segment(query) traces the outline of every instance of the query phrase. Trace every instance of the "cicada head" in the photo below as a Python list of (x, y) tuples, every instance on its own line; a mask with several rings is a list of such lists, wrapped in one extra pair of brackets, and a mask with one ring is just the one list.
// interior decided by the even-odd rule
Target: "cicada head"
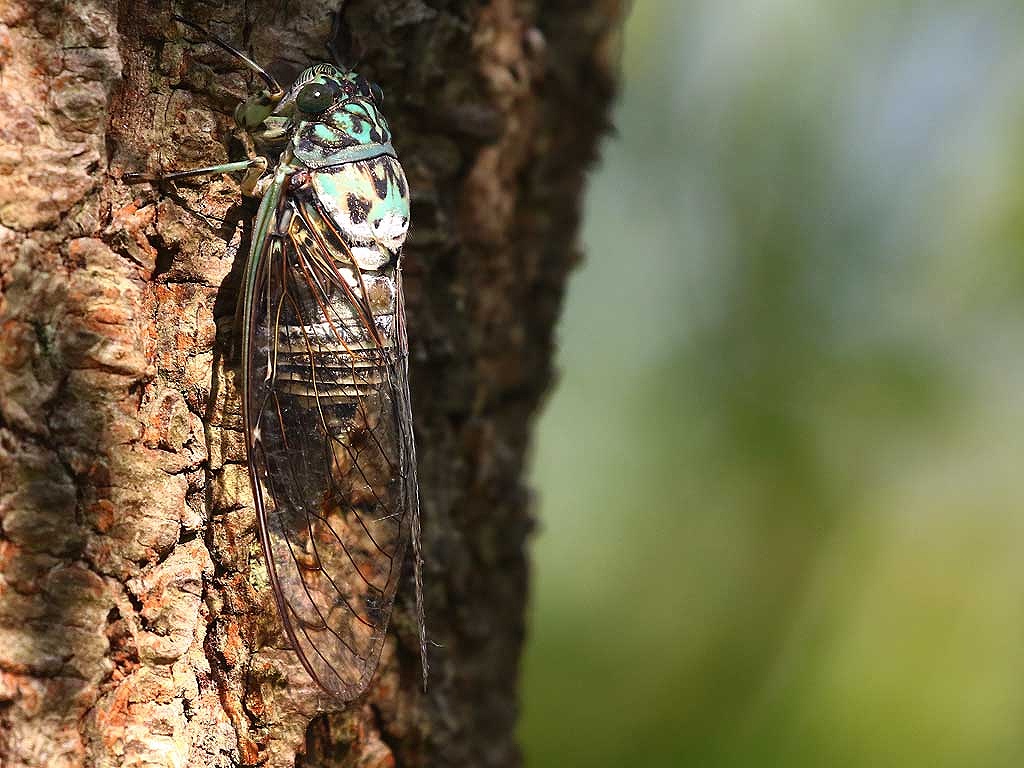
[(295, 126), (292, 142), (293, 155), (313, 169), (332, 164), (332, 154), (362, 145), (389, 145), (391, 140), (391, 133), (386, 120), (380, 110), (383, 99), (381, 88), (355, 72), (340, 69), (330, 64), (320, 64), (306, 70), (286, 93), (275, 113), (289, 116)]

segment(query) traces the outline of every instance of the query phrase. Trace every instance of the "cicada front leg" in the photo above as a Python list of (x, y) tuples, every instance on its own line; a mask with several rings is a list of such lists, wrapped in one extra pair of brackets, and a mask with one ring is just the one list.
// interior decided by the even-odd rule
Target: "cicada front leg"
[(261, 168), (253, 167), (241, 181), (241, 193), (247, 196), (261, 198), (267, 187), (273, 180), (273, 174), (266, 174), (267, 162), (258, 152), (265, 151), (269, 148), (279, 147), (283, 142), (287, 141), (290, 134), (291, 122), (288, 117), (269, 116), (263, 122), (253, 129), (245, 129), (240, 133), (247, 156), (263, 163)]
[(252, 164), (243, 177), (240, 183), (240, 192), (247, 197), (261, 198), (267, 187), (273, 180), (273, 174), (267, 174), (268, 162), (266, 158), (257, 156), (250, 161)]
[(174, 13), (174, 19), (201, 34), (206, 38), (241, 61), (262, 79), (266, 87), (239, 104), (234, 113), (236, 123), (241, 130), (248, 160), (184, 171), (172, 171), (157, 176), (144, 174), (127, 174), (124, 179), (129, 183), (144, 181), (160, 181), (241, 171), (246, 172), (240, 183), (241, 194), (251, 197), (260, 197), (272, 181), (272, 177), (266, 176), (268, 161), (258, 153), (256, 144), (264, 145), (278, 143), (288, 135), (288, 118), (272, 117), (273, 112), (284, 96), (284, 88), (264, 69), (239, 50), (204, 28)]
[(212, 42), (241, 61), (262, 79), (265, 85), (264, 89), (239, 104), (235, 111), (235, 121), (245, 131), (252, 131), (264, 123), (280, 102), (284, 95), (284, 90), (276, 80), (264, 69), (239, 50), (202, 27), (174, 13), (174, 19), (203, 35)]
[(261, 180), (271, 181), (271, 177), (266, 175), (268, 164), (267, 158), (257, 156), (248, 160), (203, 167), (194, 169), (167, 172), (159, 174), (143, 173), (125, 173), (122, 180), (129, 184), (151, 182), (156, 183), (196, 177), (245, 171), (245, 175), (240, 183), (241, 190), (244, 195), (259, 197), (266, 188), (266, 184), (261, 184)]

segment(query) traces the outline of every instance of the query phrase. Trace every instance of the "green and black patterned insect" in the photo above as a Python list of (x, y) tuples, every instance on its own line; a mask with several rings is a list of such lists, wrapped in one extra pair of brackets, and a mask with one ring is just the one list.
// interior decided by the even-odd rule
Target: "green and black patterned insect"
[(408, 380), (407, 341), (401, 277), (401, 251), (409, 226), (409, 188), (383, 115), (381, 90), (357, 73), (326, 63), (308, 68), (287, 90), (243, 53), (184, 19), (175, 17), (242, 61), (264, 81), (266, 89), (237, 106), (235, 122), (251, 136), (260, 155), (241, 162), (153, 176), (135, 175), (129, 181), (165, 180), (243, 171), (242, 192), (261, 198), (244, 273), (241, 305), (243, 406), (249, 472), (266, 563), (283, 626), (305, 669), (324, 690), (346, 701), (361, 695), (371, 681), (382, 650), (408, 541), (413, 543), (415, 586), (424, 682), (426, 674), (417, 478)]

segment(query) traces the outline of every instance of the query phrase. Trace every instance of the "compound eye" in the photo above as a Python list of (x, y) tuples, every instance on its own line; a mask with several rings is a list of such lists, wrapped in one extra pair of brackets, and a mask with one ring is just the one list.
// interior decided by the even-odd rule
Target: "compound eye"
[(384, 94), (380, 86), (374, 82), (369, 83), (371, 97), (378, 106), (382, 106), (384, 101)]
[(311, 83), (302, 87), (296, 97), (296, 103), (300, 110), (308, 114), (320, 114), (333, 104), (337, 96), (338, 91), (333, 85), (322, 83)]

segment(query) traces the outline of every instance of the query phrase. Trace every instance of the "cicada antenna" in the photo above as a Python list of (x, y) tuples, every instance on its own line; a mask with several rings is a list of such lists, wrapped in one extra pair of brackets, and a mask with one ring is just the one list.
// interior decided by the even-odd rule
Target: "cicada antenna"
[(344, 22), (342, 16), (343, 10), (340, 8), (332, 12), (332, 26), (330, 36), (325, 44), (326, 51), (335, 65), (342, 67), (346, 66), (338, 47), (340, 38), (344, 35), (345, 39), (343, 45), (350, 50), (351, 46), (351, 34)]
[(348, 71), (358, 70), (363, 60), (362, 54), (358, 56), (353, 63), (352, 54), (355, 43), (351, 29), (344, 21), (344, 3), (342, 7), (332, 13), (332, 28), (330, 36), (325, 45), (327, 52), (337, 66)]
[(177, 14), (171, 14), (175, 20), (200, 33), (212, 42), (241, 61), (263, 80), (270, 92), (275, 95), (283, 94), (284, 90), (272, 75), (242, 52), (222, 39), (201, 26)]

